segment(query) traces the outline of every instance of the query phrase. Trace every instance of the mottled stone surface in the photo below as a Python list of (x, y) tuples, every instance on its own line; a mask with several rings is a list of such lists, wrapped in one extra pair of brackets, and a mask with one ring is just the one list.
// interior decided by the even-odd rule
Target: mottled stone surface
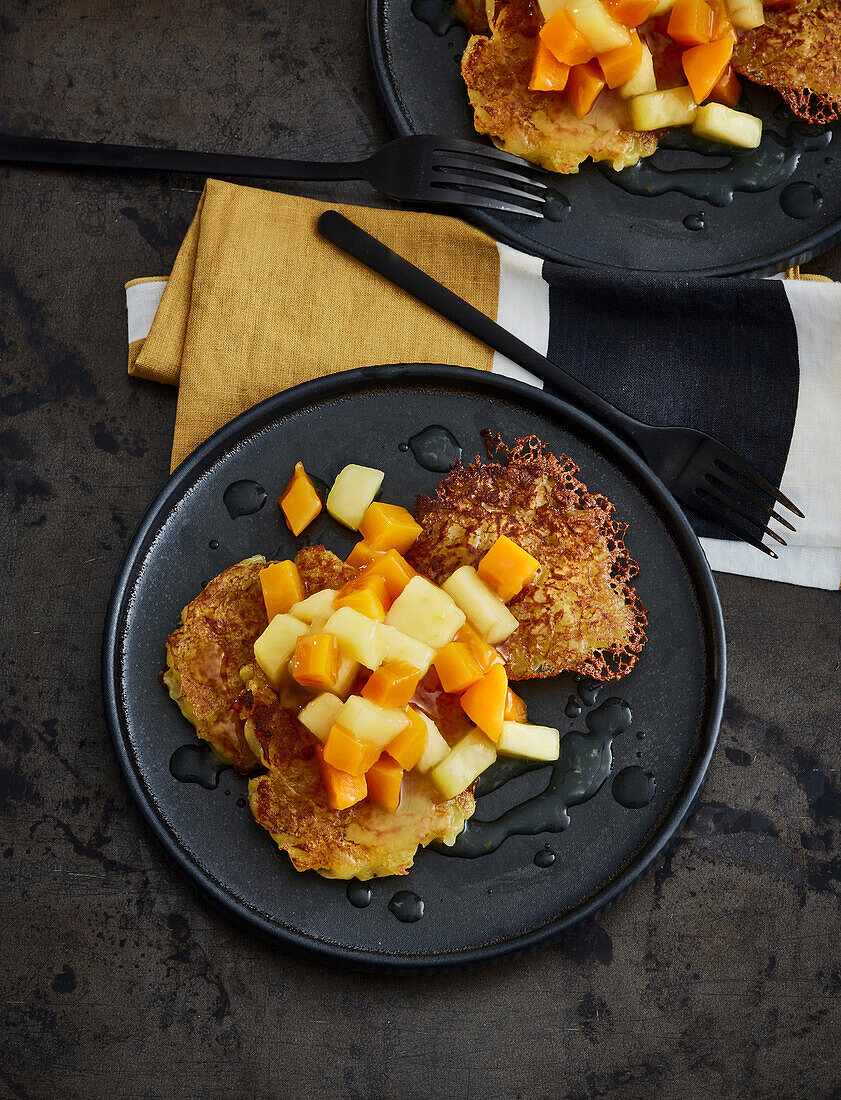
[[(166, 272), (195, 207), (200, 180), (0, 169), (0, 413), (2, 705), (0, 732), (0, 985), (0, 1094), (19, 1097), (467, 1097), (841, 1097), (839, 672), (841, 611), (838, 595), (720, 576), (730, 647), (730, 687), (722, 736), (700, 807), (664, 864), (610, 911), (559, 946), (483, 972), (419, 981), (361, 978), (293, 960), (238, 930), (196, 896), (154, 840), (128, 797), (104, 733), (98, 681), (99, 640), (107, 593), (130, 534), (167, 472), (176, 393), (126, 378), (123, 281), (138, 274)], [(72, 137), (317, 156), (360, 156), (386, 136), (366, 65), (362, 1), (263, 4), (237, 0), (121, 5), (92, 0), (6, 0), (0, 11), (0, 123), (4, 129)], [(841, 276), (839, 253), (818, 260), (813, 269)], [(346, 187), (327, 192), (343, 197), (364, 193)]]

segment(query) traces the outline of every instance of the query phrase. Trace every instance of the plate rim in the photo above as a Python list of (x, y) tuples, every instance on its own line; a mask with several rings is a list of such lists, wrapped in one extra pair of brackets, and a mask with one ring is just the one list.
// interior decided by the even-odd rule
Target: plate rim
[[(806, 262), (841, 241), (841, 217), (788, 247), (750, 260), (723, 265), (687, 269), (677, 268), (663, 269), (633, 268), (575, 257), (549, 246), (544, 246), (498, 224), (493, 215), (475, 207), (454, 206), (460, 215), (494, 238), (510, 246), (548, 261), (595, 271), (623, 272), (655, 276), (724, 277), (767, 277)], [(389, 78), (391, 70), (387, 54), (384, 10), (394, 0), (367, 0), (367, 30), (369, 53), (378, 91), (389, 121), (400, 137), (419, 133), (411, 125), (398, 91)]]
[[(309, 381), (268, 397), (221, 427), (180, 464), (160, 487), (137, 525), (119, 565), (109, 597), (102, 635), (100, 672), (105, 721), (119, 767), (141, 814), (172, 859), (185, 871), (192, 885), (238, 924), (296, 954), (352, 969), (395, 974), (445, 972), (512, 958), (556, 939), (617, 901), (671, 846), (700, 794), (718, 738), (726, 686), (726, 646), (723, 615), (713, 575), (694, 531), (671, 493), (628, 444), (589, 415), (550, 393), (507, 377), (454, 365), (401, 363), (357, 368)], [(710, 664), (708, 721), (701, 727), (699, 754), (683, 780), (677, 798), (663, 822), (622, 872), (569, 912), (532, 931), (494, 944), (438, 953), (398, 955), (327, 943), (314, 935), (279, 926), (237, 897), (183, 848), (156, 805), (130, 752), (121, 705), (120, 655), (126, 615), (147, 539), (154, 536), (159, 522), (197, 481), (203, 470), (262, 425), (268, 416), (280, 417), (308, 405), (369, 388), (387, 388), (389, 383), (427, 388), (435, 385), (476, 391), (478, 385), (495, 391), (497, 396), (544, 406), (545, 415), (558, 416), (589, 435), (632, 467), (633, 473), (668, 514), (681, 556), (696, 590), (706, 631)]]

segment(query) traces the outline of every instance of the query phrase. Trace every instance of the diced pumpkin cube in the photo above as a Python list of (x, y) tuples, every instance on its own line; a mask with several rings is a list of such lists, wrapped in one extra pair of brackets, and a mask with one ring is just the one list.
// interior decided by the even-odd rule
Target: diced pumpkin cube
[(268, 619), (271, 620), (275, 615), (289, 612), (293, 605), (304, 599), (306, 593), (296, 564), (289, 560), (271, 563), (261, 570), (259, 576)]
[(711, 41), (729, 37), (735, 43), (738, 37), (737, 33), (731, 21), (727, 4), (727, 0), (707, 0), (713, 12), (713, 24), (711, 34)]
[(369, 678), (362, 690), (362, 697), (381, 708), (405, 708), (414, 695), (422, 674), (418, 669), (404, 662), (392, 661), (382, 665)]
[(365, 576), (377, 575), (382, 577), (386, 585), (389, 599), (392, 603), (399, 596), (413, 577), (417, 576), (416, 572), (395, 549), (390, 549), (378, 557), (366, 570)]
[(374, 550), (363, 540), (359, 540), (355, 545), (346, 559), (347, 564), (357, 569), (364, 570), (374, 563), (378, 558), (382, 556), (383, 552)]
[(630, 101), (630, 114), (633, 130), (645, 131), (691, 124), (698, 110), (692, 91), (688, 86), (654, 92), (637, 96)]
[(741, 84), (732, 67), (728, 64), (724, 73), (710, 93), (710, 98), (714, 101), (735, 109), (741, 99), (742, 93)]
[(456, 635), (454, 640), (468, 644), (483, 673), (487, 673), (494, 664), (503, 663), (503, 659), (499, 652), (485, 641), (476, 629), (470, 622), (466, 622)]
[(319, 762), (322, 784), (326, 791), (329, 805), (334, 809), (339, 810), (346, 809), (363, 800), (367, 795), (367, 783), (364, 775), (353, 776), (334, 767), (325, 761), (322, 746), (317, 746), (316, 751)]
[(427, 728), (417, 711), (410, 707), (404, 710), (409, 720), (405, 729), (394, 738), (387, 746), (388, 753), (406, 770), (410, 770), (415, 767), (422, 756), (427, 742)]
[(320, 513), (322, 505), (319, 495), (305, 471), (302, 463), (298, 462), (295, 467), (295, 471), (279, 501), (280, 506), (286, 519), (287, 524), (294, 535), (299, 535)]
[(280, 684), (299, 637), (307, 632), (307, 626), (289, 614), (280, 614), (273, 617), (267, 627), (254, 643), (255, 659), (272, 686), (277, 689)]
[(501, 754), (524, 758), (551, 761), (558, 760), (560, 753), (560, 735), (557, 729), (549, 727), (512, 721), (505, 721), (496, 749)]
[(442, 586), (444, 592), (454, 600), (466, 617), (478, 631), (484, 641), (492, 645), (498, 644), (508, 638), (519, 625), (518, 621), (499, 598), (487, 585), (472, 566), (462, 566), (453, 573)]
[(409, 725), (409, 717), (404, 709), (384, 709), (357, 695), (351, 695), (343, 706), (336, 723), (363, 742), (373, 745), (381, 750)]
[(323, 758), (326, 763), (352, 776), (363, 776), (377, 759), (381, 751), (381, 746), (376, 746), (362, 741), (337, 721), (331, 729), (323, 749)]
[(441, 649), (437, 654), (433, 662), (440, 679), (444, 691), (450, 693), (459, 693), (472, 685), (482, 678), (483, 671), (469, 645), (463, 642), (453, 641)]
[(325, 622), (335, 610), (336, 592), (329, 589), (325, 589), (311, 595), (292, 605), (290, 612), (295, 618), (310, 625)]
[(652, 15), (657, 5), (658, 0), (605, 0), (606, 7), (613, 18), (629, 27), (638, 27)]
[[(643, 45), (637, 33), (634, 29), (630, 34), (630, 44), (598, 56), (598, 61), (608, 87), (614, 89), (630, 81), (637, 72), (643, 60)], [(495, 586), (491, 584), (506, 603), (516, 594), (506, 597)], [(512, 541), (512, 545), (522, 553), (526, 554)], [(535, 572), (537, 567), (536, 559), (527, 556), (536, 563)], [(533, 575), (523, 583), (529, 583)], [(480, 562), (479, 571), (483, 576)]]
[(335, 681), (338, 674), (340, 660), (338, 643), (336, 637), (330, 634), (321, 633), (304, 635), (297, 639), (291, 669), (292, 675), (296, 682), (306, 687), (329, 688)]
[(465, 691), (460, 698), (461, 707), (467, 716), (494, 742), (498, 740), (503, 726), (508, 690), (508, 679), (503, 665), (496, 665), (479, 681)]
[[(351, 608), (368, 618), (380, 622), (384, 622), (386, 610), (372, 585), (364, 585), (353, 582), (353, 587), (347, 587), (340, 592), (336, 600), (337, 608)], [(378, 581), (381, 578), (373, 578)]]
[(385, 472), (376, 469), (350, 463), (342, 469), (335, 479), (326, 499), (327, 512), (339, 522), (356, 531), (366, 510), (374, 500), (381, 487)]
[(429, 716), (413, 707), (409, 707), (424, 724), (426, 728), (426, 739), (423, 753), (415, 766), (416, 770), (424, 774), (430, 771), (448, 755), (450, 748), (434, 721)]
[(367, 589), (373, 593), (380, 605), (386, 610), (391, 606), (392, 600), (389, 594), (388, 586), (383, 576), (367, 570), (357, 577), (347, 582), (339, 591), (337, 595), (337, 606), (343, 606), (342, 602), (345, 597), (354, 592)]
[(642, 55), (640, 65), (635, 74), (630, 80), (617, 89), (618, 95), (623, 99), (629, 99), (637, 96), (655, 92), (657, 88), (656, 76), (654, 72), (653, 59), (651, 52), (646, 43), (641, 41)]
[(681, 58), (684, 71), (696, 102), (700, 104), (709, 97), (713, 89), (723, 75), (729, 64), (733, 51), (733, 39), (726, 38), (704, 44), (685, 50)]
[(298, 715), (298, 719), (321, 743), (326, 741), (339, 713), (343, 706), (342, 700), (334, 694), (326, 691), (318, 695), (302, 708)]
[(568, 66), (577, 65), (590, 60), (596, 52), (583, 36), (575, 27), (567, 10), (559, 9), (552, 17), (545, 22), (539, 33), (540, 40), (559, 62)]
[(334, 634), (344, 655), (372, 670), (377, 669), (382, 662), (382, 646), (377, 631), (377, 622), (350, 607), (336, 609), (324, 626), (324, 632)]
[(539, 37), (536, 41), (536, 50), (529, 85), (529, 89), (533, 91), (540, 91), (559, 92), (564, 90), (570, 69), (569, 65), (559, 61)]
[(443, 760), (432, 769), (431, 776), (445, 798), (450, 799), (465, 791), (496, 759), (496, 748), (480, 729), (474, 729), (468, 733), (454, 746)]
[(590, 63), (575, 66), (571, 69), (566, 90), (567, 99), (577, 117), (581, 119), (590, 111), (599, 95), (605, 86), (605, 81), (597, 64), (590, 61)]
[(396, 599), (385, 618), (387, 624), (437, 650), (449, 643), (465, 621), (465, 616), (448, 593), (421, 576), (415, 576)]
[[(540, 562), (505, 535), (501, 535), (481, 559), (477, 567), (478, 575), (505, 604), (521, 592), (523, 588), (533, 581), (540, 567)], [(632, 38), (638, 47), (642, 44), (634, 31)], [(627, 51), (630, 47), (623, 47), (621, 51)], [(608, 86), (615, 87), (616, 83)]]
[(395, 813), (399, 807), (403, 775), (403, 769), (398, 762), (393, 759), (387, 754), (383, 753), (366, 774), (368, 797), (390, 813)]
[(527, 718), (527, 709), (525, 701), (509, 688), (506, 694), (506, 700), (504, 712), (504, 721), (525, 722)]
[(699, 108), (693, 124), (693, 132), (699, 136), (712, 141), (724, 143), (747, 149), (755, 148), (760, 144), (762, 133), (762, 122), (758, 117), (742, 112), (737, 111), (718, 103), (708, 103)]
[(764, 10), (761, 0), (727, 0), (729, 14), (734, 27), (740, 30), (747, 30), (762, 26), (765, 22)]
[(359, 524), (359, 530), (365, 541), (372, 549), (385, 551), (393, 549), (402, 554), (411, 547), (423, 530), (404, 507), (377, 502), (368, 507)]
[(704, 0), (677, 0), (671, 10), (668, 25), (668, 35), (680, 45), (690, 47), (709, 42), (711, 37), (713, 24), (713, 11)]
[(383, 657), (385, 661), (405, 663), (419, 670), (421, 676), (426, 674), (435, 656), (435, 651), (429, 646), (407, 635), (387, 624), (380, 624), (378, 628), (378, 635), (382, 650)]

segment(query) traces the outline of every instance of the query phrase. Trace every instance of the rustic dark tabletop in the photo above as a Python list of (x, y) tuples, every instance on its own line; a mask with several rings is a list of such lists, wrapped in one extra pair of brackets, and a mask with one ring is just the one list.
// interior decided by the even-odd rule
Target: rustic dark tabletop
[[(199, 899), (153, 839), (126, 792), (103, 727), (98, 676), (100, 632), (109, 588), (131, 531), (167, 474), (176, 391), (127, 378), (123, 282), (137, 275), (167, 273), (195, 208), (200, 179), (0, 169), (0, 410), (2, 709), (0, 732), (0, 1001), (0, 1094), (18, 1097), (623, 1097), (841, 1097), (841, 786), (839, 782), (841, 603), (837, 594), (719, 575), (729, 641), (730, 679), (723, 728), (702, 803), (665, 862), (614, 908), (558, 946), (493, 969), (416, 981), (360, 977), (299, 962), (241, 932)], [(323, 158), (361, 157), (388, 135), (367, 64), (363, 1), (223, 0), (121, 4), (100, 0), (5, 0), (0, 7), (0, 130), (38, 135)], [(841, 277), (841, 250), (815, 260), (808, 269)], [(352, 199), (363, 192), (346, 187), (306, 192)]]

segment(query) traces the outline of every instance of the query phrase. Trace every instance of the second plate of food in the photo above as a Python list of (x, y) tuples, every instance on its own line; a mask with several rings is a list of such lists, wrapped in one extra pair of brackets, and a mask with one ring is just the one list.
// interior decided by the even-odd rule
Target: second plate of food
[[(398, 365), (352, 371), (300, 386), (264, 402), (219, 431), (174, 473), (140, 523), (115, 583), (103, 642), (103, 682), (107, 715), (120, 763), (139, 806), (156, 834), (197, 885), (234, 917), (290, 948), (343, 964), (392, 970), (445, 968), (493, 960), (540, 944), (617, 899), (670, 843), (700, 791), (716, 740), (724, 693), (724, 627), (714, 585), (697, 539), (674, 501), (631, 450), (589, 418), (552, 396), (508, 379), (455, 367)], [(258, 554), (271, 561), (292, 559), (303, 548), (321, 544), (344, 560), (359, 538), (324, 511), (296, 538), (289, 530), (276, 503), (299, 461), (322, 491), (350, 463), (385, 471), (381, 500), (416, 511), (424, 530), (411, 557), (439, 582), (450, 573), (449, 561), (498, 507), (504, 456), (472, 482), (451, 480), (438, 507), (416, 499), (434, 497), (456, 459), (489, 461), (485, 444), (498, 436), (508, 446), (533, 436), (503, 477), (511, 531), (552, 561), (554, 577), (579, 577), (593, 517), (614, 515), (619, 526), (601, 526), (617, 585), (639, 628), (647, 615), (647, 640), (642, 648), (639, 631), (618, 649), (620, 678), (599, 681), (611, 671), (595, 656), (577, 662), (596, 677), (555, 671), (557, 663), (577, 664), (557, 648), (560, 622), (589, 614), (586, 585), (547, 634), (542, 615), (532, 616), (532, 649), (506, 655), (512, 677), (526, 665), (544, 678), (511, 682), (528, 707), (528, 722), (561, 731), (560, 757), (555, 763), (525, 763), (503, 753), (478, 782), (475, 814), (469, 794), (453, 804), (468, 823), (454, 844), (420, 848), (407, 874), (350, 882), (296, 869), (271, 836), (265, 805), (252, 816), (247, 777), (214, 762), (159, 680), (167, 661), (166, 645), (186, 605), (194, 601), (189, 663), (196, 703), (221, 739), (240, 736), (231, 716), (211, 712), (201, 695), (254, 653), (235, 655), (224, 642), (225, 600), (239, 598), (235, 588), (206, 587), (219, 573)], [(278, 756), (271, 795), (302, 808), (293, 855), (298, 866), (319, 866), (327, 857), (341, 873), (342, 827), (353, 845), (361, 841), (350, 810), (315, 835), (300, 797), (300, 768), (313, 768), (314, 741), (305, 761)], [(567, 514), (562, 528), (545, 531), (545, 551), (529, 536), (530, 510), (542, 491), (535, 479), (550, 487), (567, 509), (579, 501), (581, 527)], [(291, 720), (270, 709), (277, 700), (251, 683), (242, 704), (260, 730)], [(335, 587), (330, 578), (310, 562), (310, 588)], [(570, 457), (581, 472), (556, 465), (549, 455)], [(381, 841), (387, 851), (395, 834), (388, 821)], [(245, 757), (252, 779), (264, 770)], [(583, 495), (577, 476), (598, 499)]]

